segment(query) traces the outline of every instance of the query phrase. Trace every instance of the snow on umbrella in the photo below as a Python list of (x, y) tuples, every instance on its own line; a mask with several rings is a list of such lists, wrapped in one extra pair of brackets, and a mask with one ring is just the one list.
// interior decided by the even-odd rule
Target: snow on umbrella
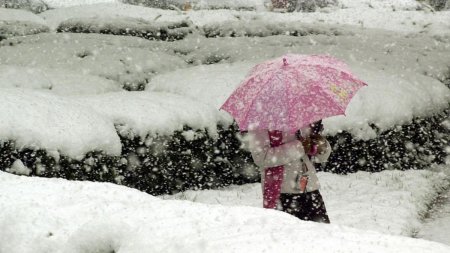
[(368, 85), (355, 77), (344, 62), (327, 55), (308, 55), (288, 54), (281, 57), (258, 64), (252, 69), (246, 78), (230, 96), (221, 108), (231, 114), (238, 124), (241, 131), (259, 129), (277, 130), (293, 132), (314, 122), (327, 117), (345, 114), (346, 107), (359, 88)]

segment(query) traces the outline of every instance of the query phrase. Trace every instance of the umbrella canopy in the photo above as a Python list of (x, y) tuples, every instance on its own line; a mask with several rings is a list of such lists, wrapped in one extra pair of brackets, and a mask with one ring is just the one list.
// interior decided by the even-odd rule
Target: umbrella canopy
[(260, 129), (287, 131), (293, 132), (323, 118), (344, 114), (348, 104), (358, 89), (366, 85), (365, 83), (354, 76), (344, 62), (327, 55), (306, 55), (288, 54), (281, 57), (256, 65), (245, 79), (220, 108), (231, 114), (238, 124), (241, 131)]

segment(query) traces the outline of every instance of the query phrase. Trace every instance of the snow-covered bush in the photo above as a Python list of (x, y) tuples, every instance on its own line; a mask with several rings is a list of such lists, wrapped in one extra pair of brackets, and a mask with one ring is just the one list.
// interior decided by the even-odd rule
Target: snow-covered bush
[(40, 33), (49, 31), (49, 27), (45, 23), (40, 17), (28, 11), (11, 9), (0, 8), (0, 40), (10, 37), (15, 36), (21, 36)]
[(375, 125), (371, 125), (378, 133), (377, 138), (368, 140), (359, 140), (352, 138), (351, 134), (344, 132), (327, 137), (332, 144), (333, 151), (327, 163), (320, 166), (321, 170), (337, 173), (349, 173), (359, 171), (369, 171), (374, 172), (378, 171), (396, 169), (400, 170), (415, 169), (421, 169), (427, 167), (432, 163), (436, 163), (440, 164), (445, 163), (446, 158), (449, 154), (446, 150), (450, 142), (450, 129), (444, 123), (450, 114), (450, 108), (431, 117), (423, 118), (416, 118), (409, 124), (395, 126), (391, 129), (386, 131), (379, 131)]
[(23, 22), (7, 21), (0, 21), (0, 34), (3, 38), (3, 39), (14, 36), (21, 36), (46, 32), (50, 31), (48, 27), (43, 25), (24, 21)]
[[(313, 24), (308, 24), (285, 22), (269, 22), (265, 21), (261, 22), (256, 22), (251, 25), (247, 25), (252, 22), (248, 20), (237, 20), (228, 22), (207, 24), (200, 28), (201, 32), (208, 38), (213, 37), (264, 37), (278, 35), (300, 36), (315, 35), (319, 35), (319, 34), (331, 36), (346, 35), (352, 34), (347, 31), (343, 31), (337, 28), (324, 27), (319, 24), (311, 25)], [(255, 21), (259, 17), (255, 17)]]
[(450, 8), (450, 1), (448, 0), (418, 0), (419, 2), (423, 2), (430, 5), (430, 6), (434, 8), (434, 10), (440, 11), (441, 10), (446, 10)]
[(167, 9), (173, 9), (177, 8), (181, 10), (188, 10), (191, 8), (195, 10), (216, 9), (222, 9), (245, 10), (260, 10), (264, 8), (264, 0), (121, 0), (125, 3), (138, 5), (156, 8)]
[[(23, 164), (20, 171), (13, 169), (7, 171), (18, 174), (25, 170), (29, 176), (58, 177), (74, 180), (84, 180), (116, 183), (135, 188), (153, 194), (170, 194), (189, 189), (210, 189), (233, 184), (239, 184), (259, 181), (259, 173), (248, 152), (242, 149), (235, 126), (227, 128), (219, 127), (217, 138), (211, 138), (206, 130), (195, 130), (185, 125), (183, 130), (175, 132), (171, 135), (147, 135), (143, 140), (140, 136), (120, 135), (122, 150), (120, 156), (112, 156), (100, 151), (88, 152), (80, 161), (61, 154), (56, 158), (52, 153), (42, 149), (19, 148), (13, 141), (1, 141), (0, 146), (0, 168), (16, 168), (12, 165), (20, 160)], [(404, 125), (382, 133), (378, 138), (365, 141), (355, 139), (345, 132), (328, 137), (333, 149), (332, 155), (326, 164), (320, 165), (317, 169), (341, 174), (363, 171), (374, 172), (393, 169), (421, 169), (427, 167), (432, 163), (442, 163), (448, 154), (445, 149), (450, 141), (450, 130), (441, 124), (443, 117), (448, 117), (448, 112), (431, 118), (415, 120), (412, 124)]]
[(59, 177), (76, 180), (84, 180), (110, 182), (127, 185), (155, 194), (170, 193), (186, 189), (210, 188), (255, 180), (247, 170), (248, 153), (239, 149), (240, 144), (235, 135), (235, 129), (214, 109), (188, 98), (168, 93), (132, 92), (111, 92), (100, 95), (70, 96), (58, 96), (48, 91), (14, 88), (0, 88), (0, 114), (3, 118), (0, 122), (0, 168), (13, 173), (26, 174), (32, 176)]
[(179, 0), (122, 0), (124, 3), (149, 7), (155, 8), (168, 9), (173, 9), (173, 7), (180, 8), (178, 9), (183, 9), (184, 5), (184, 2)]
[(23, 9), (31, 11), (35, 13), (40, 13), (45, 11), (49, 9), (49, 7), (45, 1), (43, 0), (0, 0), (0, 7), (6, 8)]
[[(0, 42), (0, 64), (11, 65), (37, 70), (35, 61), (29, 59), (39, 59), (39, 69), (52, 70), (48, 78), (52, 79), (54, 73), (68, 73), (70, 78), (75, 77), (69, 73), (81, 73), (85, 75), (91, 75), (114, 81), (126, 90), (142, 90), (155, 73), (163, 73), (175, 68), (183, 68), (186, 64), (184, 60), (158, 50), (158, 43), (129, 36), (117, 36), (109, 35), (87, 34), (60, 33), (56, 34), (46, 33), (38, 36), (15, 37)], [(70, 82), (75, 83), (78, 79), (74, 79)]]
[[(0, 168), (12, 168), (14, 163), (20, 159), (30, 176), (57, 177), (73, 180), (84, 180), (116, 183), (135, 188), (153, 194), (170, 194), (189, 189), (208, 189), (220, 187), (232, 184), (239, 184), (258, 181), (259, 177), (256, 167), (249, 171), (251, 160), (250, 154), (240, 148), (240, 143), (236, 137), (235, 127), (218, 129), (218, 138), (211, 138), (206, 131), (192, 129), (186, 126), (183, 131), (177, 131), (172, 135), (150, 135), (144, 140), (139, 137), (121, 136), (122, 152), (120, 156), (112, 156), (100, 151), (89, 152), (80, 160), (61, 155), (56, 159), (52, 153), (42, 149), (35, 150), (28, 148), (18, 148), (13, 141), (0, 141)], [(11, 173), (20, 174), (17, 169), (7, 169)]]
[(296, 10), (296, 11), (313, 12), (317, 10), (317, 8), (322, 8), (330, 6), (334, 6), (338, 4), (338, 0), (290, 0), (295, 3), (290, 6), (293, 6), (289, 8), (291, 11)]
[(178, 23), (159, 23), (155, 25), (154, 23), (139, 19), (123, 17), (119, 17), (112, 20), (108, 18), (108, 19), (94, 17), (90, 18), (85, 18), (79, 19), (75, 18), (64, 21), (58, 26), (57, 31), (60, 32), (83, 33), (94, 33), (118, 35), (129, 36), (134, 36), (154, 40), (158, 40), (171, 41), (183, 39), (191, 30), (188, 23), (184, 22)]
[(117, 91), (121, 91), (122, 89), (121, 85), (117, 82), (94, 75), (82, 74), (68, 70), (59, 70), (44, 68), (39, 68), (23, 67), (12, 65), (0, 65), (0, 88), (22, 88), (46, 91), (55, 94), (72, 96), (75, 95), (91, 95)]

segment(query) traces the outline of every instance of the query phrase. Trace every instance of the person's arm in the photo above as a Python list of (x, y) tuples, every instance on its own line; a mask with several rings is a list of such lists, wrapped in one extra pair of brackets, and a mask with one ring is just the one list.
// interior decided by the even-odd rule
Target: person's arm
[(248, 139), (249, 143), (249, 148), (252, 154), (253, 159), (256, 165), (257, 165), (261, 168), (274, 167), (286, 164), (299, 159), (305, 155), (302, 143), (300, 141), (296, 140), (283, 144), (277, 147), (270, 147), (270, 141), (269, 136), (267, 131), (254, 131), (249, 133)]
[(313, 156), (314, 158), (314, 162), (318, 163), (322, 163), (327, 161), (331, 153), (331, 146), (329, 142), (325, 139), (325, 143), (318, 147), (318, 149), (317, 153)]

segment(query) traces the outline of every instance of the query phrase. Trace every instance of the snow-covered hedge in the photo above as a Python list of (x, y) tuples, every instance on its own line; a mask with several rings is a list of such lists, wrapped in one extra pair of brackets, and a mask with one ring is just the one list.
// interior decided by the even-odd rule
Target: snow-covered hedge
[[(184, 9), (189, 6), (193, 9), (223, 9), (246, 10), (270, 10), (272, 7), (272, 0), (0, 0), (0, 6), (12, 8), (23, 8), (37, 12), (41, 12), (51, 8), (62, 8), (76, 6), (84, 6), (101, 3), (124, 3), (162, 9), (171, 9), (175, 8)], [(414, 10), (421, 6), (420, 2), (426, 2), (433, 6), (445, 6), (447, 0), (403, 0), (399, 1), (393, 0), (371, 0), (367, 1), (353, 0), (296, 0), (288, 0), (288, 8), (292, 11), (296, 9), (310, 11), (329, 6), (336, 6), (339, 8), (394, 8), (398, 10)]]
[(0, 8), (0, 40), (10, 37), (15, 36), (21, 36), (40, 33), (47, 32), (49, 31), (49, 27), (45, 23), (43, 19), (36, 15), (27, 11), (21, 10), (8, 9)]
[[(216, 109), (239, 82), (240, 77), (253, 65), (245, 62), (237, 64), (218, 64), (210, 66), (200, 66), (160, 75), (150, 83), (149, 92), (115, 92), (90, 96), (61, 98), (52, 94), (52, 89), (45, 92), (14, 89), (2, 89), (1, 112), (7, 119), (0, 123), (1, 136), (0, 155), (2, 159), (0, 166), (13, 173), (81, 180), (104, 181), (127, 185), (154, 194), (166, 194), (189, 189), (214, 188), (230, 184), (254, 182), (259, 179), (258, 170), (253, 164), (248, 152), (241, 145), (236, 127), (231, 124), (231, 118)], [(429, 98), (425, 92), (422, 97), (416, 95), (413, 100), (405, 100), (404, 108), (398, 108), (403, 118), (378, 118), (382, 108), (373, 103), (363, 105), (377, 94), (377, 90), (395, 94), (396, 88), (384, 77), (388, 88), (376, 83), (371, 84), (372, 92), (360, 92), (365, 99), (356, 97), (344, 121), (335, 120), (334, 124), (330, 124), (330, 120), (325, 121), (333, 151), (330, 160), (321, 169), (338, 173), (346, 173), (359, 171), (378, 171), (386, 169), (421, 169), (434, 162), (443, 162), (448, 153), (449, 134), (448, 111), (432, 116), (426, 114), (407, 121), (408, 115), (420, 115), (419, 111), (404, 114), (407, 108), (426, 112), (426, 108), (415, 107), (415, 103)], [(358, 109), (364, 111), (366, 106), (377, 106), (379, 110), (366, 115), (371, 123), (335, 132), (331, 126), (335, 129), (346, 129), (346, 124), (358, 121)], [(439, 95), (433, 92), (434, 106), (439, 106)], [(384, 92), (384, 98), (380, 102), (389, 106), (391, 102)], [(432, 106), (433, 102), (429, 99), (426, 103)]]
[(407, 170), (408, 169), (423, 169), (433, 163), (445, 163), (447, 158), (450, 154), (449, 146), (450, 140), (450, 124), (449, 120), (450, 108), (442, 112), (430, 117), (415, 118), (410, 124), (398, 125), (389, 130), (381, 131), (374, 125), (370, 126), (377, 132), (377, 138), (368, 140), (359, 140), (354, 138), (347, 132), (339, 133), (333, 136), (328, 136), (329, 141), (332, 143), (333, 151), (327, 163), (320, 166), (321, 170), (338, 173), (349, 173), (359, 171), (370, 171), (374, 172), (389, 169)]
[(50, 31), (49, 30), (49, 28), (43, 25), (28, 22), (0, 21), (0, 40), (10, 37), (15, 36), (21, 36), (46, 32)]
[[(210, 189), (228, 185), (255, 182), (259, 180), (258, 168), (253, 164), (250, 154), (242, 149), (235, 127), (218, 129), (216, 138), (211, 138), (206, 130), (196, 130), (185, 126), (183, 130), (177, 131), (170, 135), (147, 135), (145, 139), (129, 135), (120, 136), (121, 150), (120, 155), (109, 155), (101, 151), (88, 152), (82, 159), (74, 159), (66, 155), (56, 155), (48, 150), (22, 147), (13, 141), (2, 141), (0, 145), (1, 167), (12, 173), (34, 176), (57, 177), (75, 180), (85, 180), (118, 183), (154, 194), (170, 194), (189, 189)], [(368, 171), (373, 172), (388, 169), (421, 169), (427, 167), (432, 163), (442, 163), (447, 155), (450, 132), (447, 122), (442, 122), (440, 116), (419, 120), (411, 124), (402, 126), (397, 129), (383, 132), (378, 138), (367, 141), (355, 140), (347, 132), (328, 137), (333, 147), (333, 152), (328, 163), (320, 167), (321, 170), (342, 174), (360, 171)], [(17, 166), (17, 160), (24, 166)]]
[(47, 33), (37, 36), (17, 37), (6, 40), (0, 41), (0, 64), (18, 66), (36, 69), (37, 65), (47, 74), (49, 69), (52, 77), (58, 73), (72, 73), (69, 77), (72, 83), (79, 81), (73, 74), (78, 72), (82, 75), (98, 76), (108, 80), (112, 80), (128, 90), (143, 90), (147, 82), (157, 73), (163, 73), (170, 70), (186, 66), (186, 62), (182, 59), (159, 50), (159, 45), (147, 40), (132, 37), (92, 34), (53, 34)]
[(231, 122), (214, 109), (190, 99), (173, 94), (142, 92), (115, 92), (102, 95), (60, 97), (52, 94), (52, 90), (8, 89), (0, 89), (0, 114), (3, 118), (0, 122), (0, 167), (14, 173), (36, 176), (57, 177), (78, 180), (102, 181), (128, 185), (153, 194), (171, 193), (179, 190), (217, 187), (230, 184), (254, 181), (254, 171), (246, 172), (247, 167), (251, 167), (248, 154), (243, 150), (239, 150), (240, 145)]
[[(207, 37), (222, 36), (268, 36), (284, 34), (296, 36), (313, 34), (340, 35), (351, 33), (351, 28), (344, 32), (345, 25), (356, 27), (383, 29), (405, 32), (414, 32), (439, 34), (447, 32), (450, 16), (445, 12), (411, 11), (420, 8), (431, 8), (412, 0), (404, 1), (375, 1), (365, 2), (349, 0), (341, 2), (341, 7), (329, 8), (320, 12), (308, 13), (304, 12), (286, 13), (225, 10), (215, 10), (179, 11), (151, 8), (123, 3), (117, 0), (96, 0), (94, 1), (47, 1), (50, 6), (54, 5), (56, 9), (47, 10), (39, 15), (40, 23), (45, 27), (49, 26), (51, 30), (92, 33), (101, 33), (136, 36), (153, 39), (173, 40), (185, 38), (187, 34), (198, 30)], [(17, 22), (32, 14), (23, 11), (23, 15), (8, 21), (16, 26)], [(221, 4), (240, 7), (240, 3), (235, 3), (218, 1), (217, 4)], [(210, 5), (215, 3), (202, 1), (202, 4)], [(157, 5), (162, 2), (148, 1)], [(38, 32), (47, 30), (33, 29)], [(323, 2), (335, 2), (332, 0), (327, 0)], [(249, 6), (256, 4), (248, 2)], [(361, 15), (354, 15), (355, 11)]]
[(100, 94), (108, 92), (121, 91), (123, 87), (117, 82), (94, 75), (84, 74), (68, 70), (58, 70), (46, 68), (27, 67), (23, 67), (12, 65), (0, 65), (0, 88), (24, 88), (48, 91), (55, 94), (62, 95), (85, 95)]
[(121, 136), (122, 153), (117, 156), (108, 155), (101, 151), (88, 152), (81, 160), (73, 159), (65, 155), (59, 155), (56, 160), (54, 154), (42, 149), (19, 148), (14, 141), (0, 141), (1, 168), (5, 168), (9, 172), (22, 175), (48, 177), (57, 177), (75, 180), (83, 180), (109, 182), (129, 186), (153, 194), (170, 194), (189, 189), (208, 189), (222, 187), (231, 184), (239, 184), (258, 181), (259, 175), (247, 152), (239, 149), (240, 143), (235, 136), (235, 128), (219, 129), (217, 138), (208, 138), (208, 132), (200, 130), (194, 130), (186, 127), (181, 131), (177, 131), (171, 135), (148, 135), (145, 140), (138, 137)]
[(21, 9), (27, 10), (36, 13), (40, 13), (45, 11), (49, 9), (48, 5), (45, 1), (41, 0), (0, 0), (0, 7), (6, 8)]
[(445, 10), (450, 9), (450, 1), (448, 0), (427, 0), (424, 2), (428, 2), (434, 9), (439, 11), (440, 10)]
[[(70, 20), (86, 20), (84, 23), (92, 22), (92, 26), (100, 26), (102, 22), (106, 22), (112, 26), (116, 24), (118, 28), (127, 25), (136, 26), (149, 25), (149, 24), (156, 28), (160, 23), (162, 27), (181, 27), (188, 22), (189, 22), (186, 15), (181, 15), (177, 11), (157, 9), (118, 3), (100, 3), (87, 6), (75, 6), (50, 10), (40, 14), (40, 16), (46, 20), (51, 28), (55, 29), (63, 22)], [(137, 24), (133, 24), (134, 20)]]
[(230, 21), (222, 22), (211, 22), (198, 28), (205, 37), (241, 37), (245, 36), (252, 37), (264, 37), (278, 35), (301, 36), (314, 35), (318, 35), (320, 34), (328, 36), (348, 35), (353, 34), (349, 31), (344, 31), (336, 27), (325, 27), (319, 24), (307, 24), (296, 22), (274, 22), (269, 20), (265, 20), (265, 17), (261, 16), (247, 16), (240, 17), (237, 13)]
[(123, 18), (116, 18), (112, 20), (108, 18), (106, 19), (95, 17), (91, 18), (75, 19), (64, 20), (58, 27), (56, 31), (61, 32), (84, 33), (93, 33), (106, 34), (141, 37), (146, 39), (157, 40), (171, 41), (183, 39), (191, 30), (187, 22), (175, 23), (170, 23), (164, 24), (160, 23), (156, 25), (150, 22), (133, 18), (121, 17)]

